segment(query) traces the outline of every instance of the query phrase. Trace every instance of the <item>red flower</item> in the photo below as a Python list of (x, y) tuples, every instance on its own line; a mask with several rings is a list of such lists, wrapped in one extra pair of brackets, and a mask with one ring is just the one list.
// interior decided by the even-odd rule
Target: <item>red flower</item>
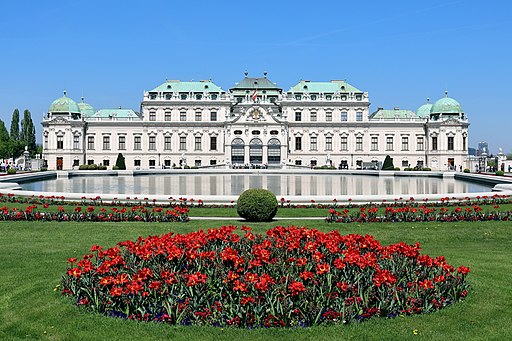
[(457, 272), (463, 275), (464, 275), (470, 272), (470, 269), (469, 268), (464, 266), (459, 266), (461, 267), (457, 268)]
[(325, 263), (319, 263), (321, 264), (317, 264), (316, 269), (317, 270), (316, 273), (320, 275), (325, 273), (330, 272), (330, 268), (329, 264)]
[(291, 296), (296, 296), (305, 291), (305, 287), (303, 283), (301, 282), (296, 281), (292, 281), (288, 286), (288, 288), (291, 294)]

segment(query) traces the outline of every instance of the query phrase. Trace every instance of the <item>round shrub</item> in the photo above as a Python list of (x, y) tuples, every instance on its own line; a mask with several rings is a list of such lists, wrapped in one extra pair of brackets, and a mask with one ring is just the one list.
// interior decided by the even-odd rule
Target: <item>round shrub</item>
[(497, 172), (496, 170), (495, 175), (499, 176), (503, 176), (504, 174), (504, 172), (500, 170), (498, 171)]
[(16, 174), (17, 170), (16, 172), (16, 168), (12, 167), (11, 167), (7, 170), (7, 174)]
[(89, 166), (88, 164), (88, 170), (96, 170), (98, 169), (98, 165), (94, 164), (90, 164)]
[(249, 221), (258, 222), (264, 222), (271, 221), (277, 211), (278, 205), (276, 197), (271, 191), (264, 189), (248, 189), (241, 194), (237, 202), (237, 212), (239, 216)]
[(470, 169), (466, 168), (462, 171), (465, 173), (470, 173)]
[(83, 164), (79, 166), (79, 170), (88, 170), (88, 165), (84, 164)]

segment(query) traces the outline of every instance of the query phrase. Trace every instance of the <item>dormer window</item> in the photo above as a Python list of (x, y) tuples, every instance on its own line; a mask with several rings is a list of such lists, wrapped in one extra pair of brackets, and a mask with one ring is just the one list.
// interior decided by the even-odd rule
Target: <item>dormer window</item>
[(362, 99), (362, 95), (356, 95), (356, 100), (361, 101)]
[(172, 94), (167, 93), (165, 96), (166, 100), (170, 100), (172, 98)]
[(150, 94), (150, 99), (152, 100), (156, 99), (156, 94)]
[(195, 100), (201, 100), (202, 98), (202, 94), (196, 94), (195, 98), (197, 99)]
[(317, 100), (317, 95), (311, 95), (311, 100)]
[(325, 98), (327, 100), (332, 100), (332, 96), (330, 95), (326, 95)]
[(296, 94), (295, 97), (296, 100), (301, 100), (301, 95), (300, 94)]
[(181, 94), (180, 97), (181, 100), (186, 100), (187, 98), (187, 94)]
[(218, 98), (217, 94), (212, 94), (211, 97), (212, 100), (217, 100), (217, 96)]
[(235, 130), (234, 133), (236, 135), (241, 135), (242, 134), (242, 130)]

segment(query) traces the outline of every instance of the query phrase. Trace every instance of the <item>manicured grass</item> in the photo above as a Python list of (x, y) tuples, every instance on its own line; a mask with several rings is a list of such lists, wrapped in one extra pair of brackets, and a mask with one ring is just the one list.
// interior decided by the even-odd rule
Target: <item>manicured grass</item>
[[(185, 233), (202, 228), (206, 229), (229, 224), (243, 225), (234, 218), (230, 221), (191, 221), (187, 223), (68, 223), (4, 222), (0, 224), (0, 340), (26, 339), (31, 340), (135, 340), (177, 339), (190, 340), (207, 339), (294, 340), (304, 339), (319, 340), (347, 339), (378, 340), (416, 339), (421, 340), (503, 340), (512, 339), (512, 229), (512, 222), (356, 224), (330, 224), (316, 220), (287, 221), (286, 225), (304, 225), (326, 231), (337, 229), (345, 233), (372, 234), (384, 244), (402, 241), (409, 243), (420, 242), (425, 252), (433, 256), (444, 255), (452, 266), (466, 265), (473, 271), (467, 276), (473, 288), (466, 300), (433, 314), (392, 319), (374, 319), (364, 323), (303, 329), (263, 329), (251, 330), (226, 328), (169, 326), (157, 323), (143, 323), (111, 318), (89, 313), (75, 306), (58, 292), (53, 290), (66, 268), (66, 259), (86, 254), (93, 244), (111, 246), (122, 240), (172, 231)], [(260, 234), (277, 223), (247, 223)], [(419, 334), (413, 335), (415, 329)]]

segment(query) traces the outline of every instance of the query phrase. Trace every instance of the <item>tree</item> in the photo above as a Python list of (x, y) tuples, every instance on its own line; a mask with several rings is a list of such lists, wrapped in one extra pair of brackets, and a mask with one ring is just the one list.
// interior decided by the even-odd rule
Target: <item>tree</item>
[(115, 168), (121, 170), (126, 170), (125, 159), (122, 153), (119, 153), (116, 161)]
[(12, 115), (12, 117), (10, 129), (10, 137), (12, 141), (18, 141), (19, 139), (19, 110), (17, 109), (15, 109)]
[(388, 155), (387, 155), (384, 161), (382, 168), (382, 170), (394, 170), (393, 159)]
[(35, 127), (32, 120), (30, 111), (25, 109), (23, 119), (21, 123), (21, 129), (20, 140), (22, 141), (23, 145), (28, 147), (28, 151), (32, 153), (36, 152), (36, 144)]
[(6, 159), (11, 157), (11, 146), (12, 146), (9, 134), (5, 126), (4, 122), (0, 119), (0, 159)]

